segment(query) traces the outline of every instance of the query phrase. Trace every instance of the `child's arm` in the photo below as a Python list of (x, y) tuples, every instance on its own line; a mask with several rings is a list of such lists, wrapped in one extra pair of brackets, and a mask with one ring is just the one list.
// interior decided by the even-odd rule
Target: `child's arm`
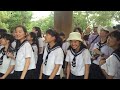
[(26, 58), (25, 63), (25, 65), (22, 73), (20, 79), (24, 79), (29, 67), (30, 63), (30, 58)]
[(54, 78), (56, 75), (59, 69), (60, 65), (61, 64), (55, 64), (55, 66), (49, 78), (50, 79), (54, 79)]
[(41, 67), (39, 79), (42, 79), (43, 68), (43, 64), (42, 63)]
[(69, 79), (70, 74), (70, 70), (71, 66), (69, 62), (68, 61), (67, 68), (67, 79)]
[(88, 79), (89, 73), (89, 69), (90, 65), (89, 64), (85, 64), (85, 72), (84, 79)]
[(7, 70), (6, 72), (0, 79), (5, 79), (13, 70), (15, 65), (11, 65)]

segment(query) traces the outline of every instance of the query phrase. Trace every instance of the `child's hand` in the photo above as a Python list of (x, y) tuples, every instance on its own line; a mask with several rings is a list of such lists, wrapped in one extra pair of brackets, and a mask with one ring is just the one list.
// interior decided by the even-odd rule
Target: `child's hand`
[(13, 59), (14, 57), (13, 53), (9, 52), (7, 52), (7, 55), (8, 57)]
[(101, 52), (97, 49), (95, 49), (92, 51), (96, 54), (99, 54), (100, 56)]

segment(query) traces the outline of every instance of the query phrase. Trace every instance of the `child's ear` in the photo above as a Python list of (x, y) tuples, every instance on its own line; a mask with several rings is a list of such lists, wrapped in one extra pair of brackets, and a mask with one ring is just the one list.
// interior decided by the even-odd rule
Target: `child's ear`
[(26, 37), (28, 34), (29, 33), (26, 33)]

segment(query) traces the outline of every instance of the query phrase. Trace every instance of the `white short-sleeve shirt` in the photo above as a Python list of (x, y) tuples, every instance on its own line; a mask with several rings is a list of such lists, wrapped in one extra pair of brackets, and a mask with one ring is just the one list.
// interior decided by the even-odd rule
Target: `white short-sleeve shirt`
[[(6, 54), (5, 56), (4, 54), (3, 61), (2, 65), (0, 65), (0, 73), (1, 73), (5, 74), (7, 70), (11, 65), (15, 65), (15, 60), (11, 59), (12, 58), (7, 58)], [(0, 54), (0, 58), (2, 56), (1, 52)], [(13, 73), (12, 71), (11, 73)]]
[(43, 74), (48, 75), (48, 76), (51, 75), (52, 72), (55, 66), (55, 64), (60, 64), (59, 70), (58, 71), (56, 75), (60, 75), (61, 69), (63, 64), (64, 56), (63, 50), (61, 48), (57, 48), (53, 51), (51, 51), (51, 52), (48, 56), (47, 64), (46, 65), (44, 64), (47, 54), (47, 47), (46, 47), (44, 52), (43, 59)]
[[(91, 51), (93, 50), (94, 44), (98, 42), (100, 42), (100, 36), (97, 37), (97, 35), (94, 35), (94, 34), (89, 35), (88, 43), (90, 44), (90, 48), (89, 49)], [(94, 42), (92, 43), (91, 42), (94, 40)], [(97, 37), (97, 38), (96, 37)], [(95, 39), (96, 38), (96, 39)], [(95, 40), (94, 39), (95, 39)]]
[(17, 53), (16, 60), (15, 71), (23, 71), (25, 63), (25, 59), (29, 57), (30, 57), (30, 64), (28, 70), (35, 69), (36, 67), (34, 54), (32, 48), (32, 47), (28, 41), (26, 41), (23, 46), (19, 49)]
[(42, 38), (38, 38), (39, 46), (40, 49), (41, 47), (41, 50), (39, 54), (43, 54), (43, 52), (44, 42)]
[[(107, 45), (106, 44), (101, 48), (101, 52), (105, 55), (109, 57), (113, 51), (113, 49)], [(100, 56), (96, 59), (98, 60), (94, 60), (93, 63), (99, 65), (100, 57)], [(93, 46), (93, 50), (97, 48), (99, 48), (98, 43), (99, 42), (95, 43), (94, 48)]]
[(38, 55), (38, 49), (37, 45), (32, 45), (32, 47), (34, 51), (35, 62), (37, 65)]
[(70, 42), (66, 42), (68, 41), (64, 42), (62, 45), (62, 48), (64, 52), (67, 52), (68, 47), (70, 46)]
[(120, 61), (118, 60), (117, 59), (114, 55), (112, 55), (106, 59), (106, 63), (105, 63), (102, 65), (101, 66), (102, 69), (105, 70), (105, 71), (108, 75), (113, 76), (113, 79), (120, 79)]
[(71, 66), (71, 73), (76, 76), (81, 76), (85, 74), (85, 64), (91, 64), (91, 57), (90, 53), (88, 49), (85, 49), (82, 53), (77, 56), (76, 57), (76, 67), (74, 67), (72, 66), (72, 62), (74, 57), (70, 50), (67, 51), (66, 59), (65, 60), (66, 62), (70, 62)]
[(15, 50), (16, 44), (16, 40), (14, 40), (11, 45)]

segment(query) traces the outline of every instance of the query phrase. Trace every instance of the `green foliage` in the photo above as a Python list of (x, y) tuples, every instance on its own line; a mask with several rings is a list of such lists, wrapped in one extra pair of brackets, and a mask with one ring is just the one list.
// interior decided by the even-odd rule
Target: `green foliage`
[(77, 11), (73, 12), (73, 17), (74, 15), (73, 22), (73, 27), (78, 26), (79, 26), (84, 30), (88, 25), (93, 26), (95, 24), (103, 26), (113, 26), (113, 20), (116, 20), (114, 21), (120, 22), (120, 12), (118, 11)]
[(47, 29), (55, 27), (54, 26), (54, 13), (52, 11), (51, 13), (48, 17), (40, 19), (37, 21), (32, 22), (32, 25), (30, 26), (36, 26), (40, 27), (43, 32), (45, 32)]
[[(17, 25), (22, 24), (20, 25), (24, 25), (26, 26), (28, 31), (30, 32), (32, 29), (32, 27), (36, 26), (40, 27), (43, 32), (44, 32), (49, 28), (53, 28), (54, 26), (54, 12), (51, 12), (51, 13), (48, 17), (40, 19), (36, 21), (31, 21), (32, 17), (32, 11), (0, 11), (0, 28), (3, 28), (8, 30), (9, 31), (15, 27)], [(74, 11), (73, 14), (73, 27), (74, 27), (78, 26), (82, 28), (82, 30), (86, 30), (85, 29), (88, 25), (93, 26), (95, 24), (105, 26), (113, 26), (113, 20), (119, 23), (120, 23), (120, 11)]]

